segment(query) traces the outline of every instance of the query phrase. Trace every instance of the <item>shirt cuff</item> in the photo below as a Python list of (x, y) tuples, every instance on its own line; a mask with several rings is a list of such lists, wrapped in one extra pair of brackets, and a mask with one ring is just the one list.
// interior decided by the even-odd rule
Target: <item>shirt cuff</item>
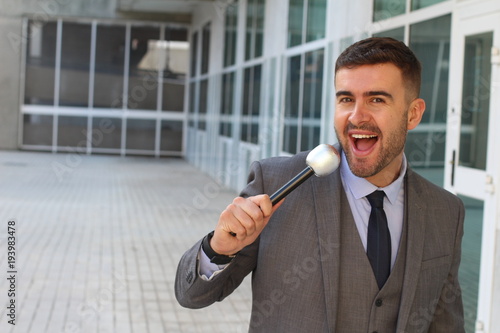
[(205, 253), (200, 247), (198, 254), (199, 269), (198, 273), (201, 278), (206, 281), (210, 281), (217, 275), (223, 271), (230, 263), (221, 265), (213, 264)]

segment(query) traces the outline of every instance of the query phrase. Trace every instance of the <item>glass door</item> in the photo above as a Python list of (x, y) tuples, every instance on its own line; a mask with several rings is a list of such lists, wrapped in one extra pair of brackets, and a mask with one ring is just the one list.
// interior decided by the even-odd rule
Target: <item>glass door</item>
[(450, 64), (450, 88), (449, 99), (451, 106), (448, 113), (446, 151), (446, 157), (449, 161), (445, 171), (445, 185), (447, 189), (459, 195), (464, 202), (466, 209), (462, 255), (462, 262), (459, 276), (462, 287), (467, 332), (490, 332), (497, 319), (493, 318), (495, 305), (499, 300), (494, 291), (494, 277), (499, 275), (495, 266), (495, 254), (495, 244), (499, 243), (496, 227), (499, 202), (495, 189), (495, 182), (500, 177), (499, 153), (499, 135), (495, 133), (498, 124), (499, 94), (494, 92), (498, 85), (500, 56), (498, 46), (500, 46), (500, 14), (486, 14), (474, 17), (459, 13), (453, 27), (454, 31), (452, 57)]

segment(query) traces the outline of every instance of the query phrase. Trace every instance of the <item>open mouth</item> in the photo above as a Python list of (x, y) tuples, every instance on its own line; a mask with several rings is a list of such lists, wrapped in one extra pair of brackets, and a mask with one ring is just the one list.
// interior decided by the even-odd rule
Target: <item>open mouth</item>
[(352, 144), (353, 142), (353, 147), (359, 152), (365, 152), (367, 153), (374, 147), (378, 140), (378, 136), (373, 134), (351, 134)]

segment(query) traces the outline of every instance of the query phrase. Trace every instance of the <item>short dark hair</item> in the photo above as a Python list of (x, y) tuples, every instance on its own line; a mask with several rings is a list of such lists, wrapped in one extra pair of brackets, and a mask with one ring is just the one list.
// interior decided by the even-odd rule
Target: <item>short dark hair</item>
[(407, 91), (414, 94), (414, 98), (419, 98), (421, 82), (421, 64), (415, 55), (403, 42), (387, 37), (371, 37), (357, 42), (345, 49), (337, 59), (335, 67), (335, 75), (341, 68), (353, 68), (363, 65), (369, 65), (385, 63), (391, 63), (400, 69)]

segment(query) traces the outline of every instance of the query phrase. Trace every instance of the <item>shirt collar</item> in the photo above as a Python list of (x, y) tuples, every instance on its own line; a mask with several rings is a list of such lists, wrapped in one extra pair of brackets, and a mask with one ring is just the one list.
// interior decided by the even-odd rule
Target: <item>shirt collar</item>
[(382, 190), (385, 192), (386, 196), (391, 204), (395, 203), (398, 197), (399, 192), (403, 184), (404, 175), (406, 174), (407, 162), (405, 155), (403, 153), (403, 158), (402, 165), (399, 177), (393, 182), (387, 186), (381, 188), (374, 185), (364, 178), (358, 177), (353, 174), (348, 165), (344, 152), (342, 150), (341, 157), (342, 155), (340, 168), (341, 176), (344, 184), (352, 194), (355, 199), (359, 199), (366, 196), (376, 190)]

